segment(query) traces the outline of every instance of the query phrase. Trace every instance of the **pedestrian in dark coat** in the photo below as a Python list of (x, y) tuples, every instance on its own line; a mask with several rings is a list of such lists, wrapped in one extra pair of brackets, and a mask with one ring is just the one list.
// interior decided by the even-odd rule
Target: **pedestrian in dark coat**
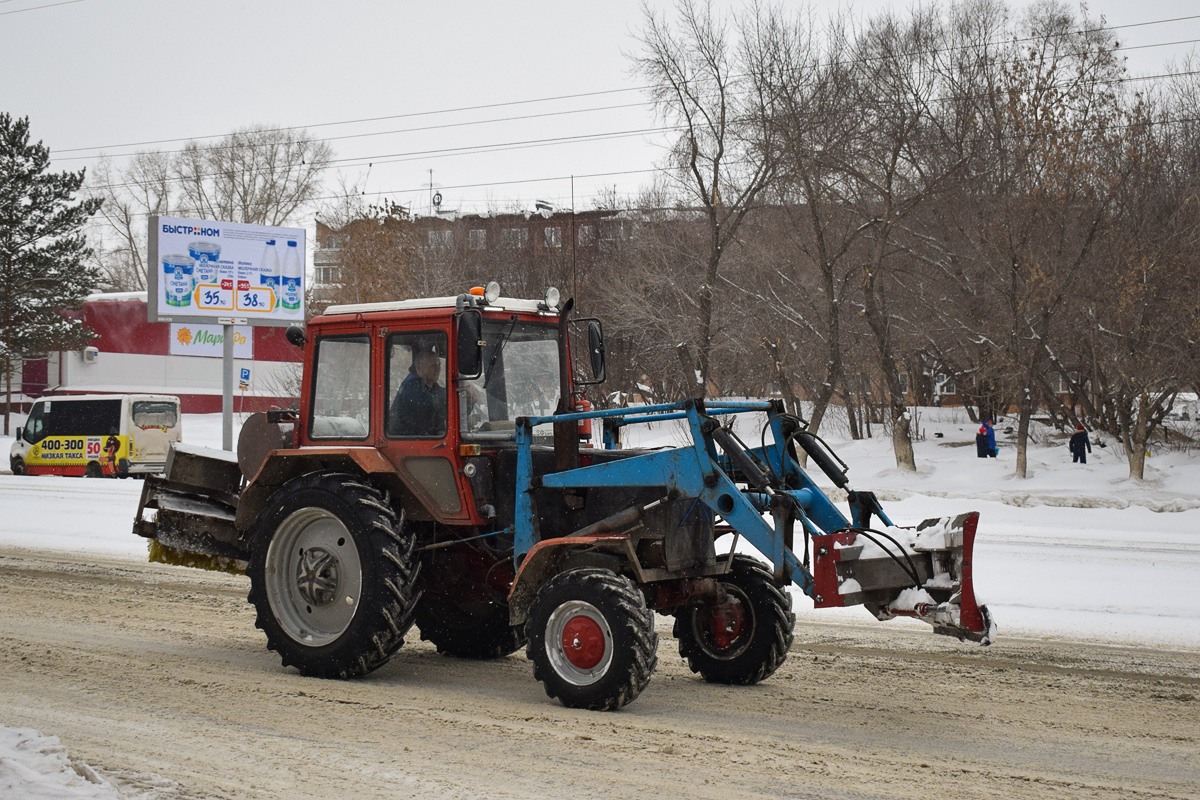
[(986, 433), (986, 429), (981, 426), (975, 438), (977, 454), (977, 458), (987, 458), (990, 454)]
[(995, 433), (992, 420), (988, 419), (984, 424), (986, 435), (989, 456), (994, 458), (998, 456), (998, 451), (995, 438)]
[(1073, 456), (1073, 463), (1077, 463), (1086, 464), (1086, 459), (1087, 453), (1091, 452), (1091, 446), (1088, 435), (1083, 425), (1077, 425), (1077, 431), (1071, 438), (1069, 442), (1069, 449)]

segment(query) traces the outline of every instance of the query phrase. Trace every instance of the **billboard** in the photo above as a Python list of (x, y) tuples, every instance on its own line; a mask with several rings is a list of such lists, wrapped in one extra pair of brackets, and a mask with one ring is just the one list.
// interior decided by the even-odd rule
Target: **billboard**
[[(224, 326), (215, 324), (171, 323), (169, 351), (170, 355), (194, 356), (223, 358)], [(234, 359), (253, 360), (253, 342), (252, 329), (248, 326), (238, 326), (233, 328)]]
[(227, 323), (234, 319), (239, 324), (281, 326), (304, 321), (305, 230), (243, 224), (154, 216), (150, 217), (148, 273), (148, 321)]

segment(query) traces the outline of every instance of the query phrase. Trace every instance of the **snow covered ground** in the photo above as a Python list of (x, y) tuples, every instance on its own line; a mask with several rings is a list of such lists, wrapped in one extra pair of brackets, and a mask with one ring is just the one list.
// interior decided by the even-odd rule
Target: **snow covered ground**
[[(1147, 481), (1132, 482), (1118, 446), (1094, 447), (1087, 465), (1072, 465), (1064, 437), (1036, 427), (1037, 442), (1029, 451), (1029, 479), (1014, 478), (1016, 452), (1005, 420), (997, 421), (999, 458), (977, 459), (974, 446), (975, 427), (959, 409), (922, 409), (916, 421), (923, 438), (916, 443), (917, 475), (897, 471), (887, 438), (850, 441), (835, 421), (822, 433), (849, 465), (853, 488), (876, 490), (891, 518), (901, 525), (976, 509), (981, 515), (974, 567), (979, 598), (988, 604), (1003, 636), (1010, 635), (1108, 642), (1164, 648), (1200, 649), (1200, 453), (1168, 452), (1147, 459)], [(60, 550), (143, 561), (147, 543), (130, 532), (141, 482), (0, 475), (0, 546)], [(31, 731), (0, 727), (0, 797), (117, 799), (121, 793), (83, 765), (72, 763), (55, 739)], [(219, 448), (221, 435), (220, 415), (185, 415), (184, 441)], [(670, 422), (630, 432), (629, 444), (656, 446), (682, 443), (682, 432)], [(797, 594), (798, 627), (808, 618), (866, 618), (862, 608), (813, 610), (810, 601)], [(897, 619), (887, 625), (924, 627), (921, 623)], [(745, 441), (757, 441), (758, 431), (740, 430)], [(12, 439), (0, 437), (0, 453), (6, 455)]]

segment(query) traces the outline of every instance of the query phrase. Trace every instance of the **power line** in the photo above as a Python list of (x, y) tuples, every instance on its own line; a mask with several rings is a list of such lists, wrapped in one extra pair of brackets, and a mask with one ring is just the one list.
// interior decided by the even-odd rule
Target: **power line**
[[(402, 152), (348, 157), (330, 160), (326, 166), (340, 165), (383, 164), (398, 163), (425, 158), (438, 158), (535, 148), (543, 146), (601, 141), (657, 133), (666, 133), (684, 130), (686, 126), (677, 125), (597, 134), (587, 134), (541, 139)], [(1180, 78), (1200, 74), (1200, 70), (1084, 81), (1077, 84), (1067, 81), (1055, 86), (1126, 83), (1167, 78)], [(95, 190), (126, 188), (133, 186), (150, 186), (149, 182), (128, 181), (89, 187)], [(477, 124), (465, 122), (396, 132), (401, 133)], [(336, 137), (320, 141), (328, 141), (338, 138), (357, 138), (384, 133)], [(576, 113), (569, 111), (527, 116), (536, 117)], [(184, 178), (167, 178), (164, 183), (179, 183)], [(271, 143), (248, 143), (248, 147), (270, 146)], [(216, 174), (204, 174), (190, 178), (209, 178)], [(213, 149), (235, 149), (239, 146), (230, 145)], [(610, 108), (632, 107), (642, 104), (627, 104)], [(507, 119), (523, 119), (523, 116)]]
[(64, 2), (59, 2), (33, 7), (4, 12), (0, 12), (0, 16), (16, 14), (45, 9), (60, 6), (73, 4), (86, 1), (84, 0), (64, 0)]
[[(550, 112), (443, 124), (401, 129), (326, 137), (312, 140), (314, 142), (329, 142), (370, 137), (442, 130), (503, 122), (521, 121), (596, 112), (626, 109), (649, 105), (650, 101), (643, 102)], [(272, 143), (249, 143), (249, 145), (210, 145), (211, 150), (236, 149), (242, 146), (271, 146)], [(96, 160), (102, 156), (73, 156), (64, 158), (55, 158), (56, 161)], [(184, 152), (180, 149), (176, 150), (154, 151), (165, 154)], [(267, 129), (266, 133), (292, 129)], [(114, 154), (119, 158), (130, 154)], [(61, 150), (57, 152), (72, 152)]]
[[(497, 186), (505, 186), (570, 180), (570, 175), (551, 177), (440, 186), (440, 190), (448, 190)], [(1200, 123), (1200, 117), (1181, 117), (1183, 118), (1151, 120), (1108, 126), (1105, 130), (1121, 130), (1138, 127), (1157, 127), (1169, 125)], [(584, 174), (575, 174), (574, 178), (589, 178), (656, 173), (670, 174), (671, 169), (663, 167)], [(429, 186), (424, 185), (414, 188), (381, 190), (373, 192), (363, 192), (356, 196), (403, 195), (426, 191)], [(1041, 138), (1051, 135), (1050, 131), (1045, 133), (1013, 134), (999, 137), (1000, 140), (1025, 140)], [(346, 195), (328, 195), (311, 198), (309, 202), (340, 199)], [(1086, 133), (1090, 127), (1067, 129), (1055, 132), (1059, 134)], [(996, 141), (996, 137), (979, 137), (969, 141)], [(135, 212), (134, 216), (143, 217), (148, 216), (148, 212)], [(920, 146), (921, 142), (913, 141), (912, 146)], [(741, 162), (729, 162), (730, 167)]]
[[(363, 157), (351, 157), (330, 160), (329, 164), (340, 164), (344, 166), (367, 163), (377, 164), (386, 163), (396, 163), (415, 159), (498, 152), (559, 144), (583, 143), (680, 130), (681, 126), (660, 127), (573, 136), (467, 146), (395, 153)], [(113, 183), (87, 187), (91, 191), (124, 188), (132, 186), (150, 187), (150, 181), (128, 181), (123, 183)], [(166, 178), (163, 183), (178, 183), (189, 179), (217, 177), (215, 173), (195, 176)]]
[[(571, 175), (533, 178), (439, 186), (439, 190), (447, 191), (454, 190), (553, 182), (570, 180)], [(664, 168), (655, 167), (638, 169), (602, 172), (586, 174), (575, 174), (574, 178), (597, 178), (667, 172)], [(384, 190), (373, 192), (364, 192), (355, 196), (363, 197), (377, 197), (385, 195), (401, 195), (427, 192), (428, 184), (412, 188)], [(310, 202), (341, 199), (346, 195), (327, 195), (311, 198)], [(88, 227), (110, 227), (107, 223), (100, 221), (93, 217), (88, 223)], [(134, 212), (130, 215), (141, 218), (150, 216), (150, 212)]]
[[(629, 87), (631, 88), (614, 89), (505, 102), (478, 105), (384, 116), (270, 128), (266, 132), (283, 132), (297, 130), (411, 118), (532, 104), (639, 91), (646, 87)], [(103, 150), (111, 148), (140, 146), (221, 138), (230, 134), (225, 133), (201, 136), (183, 137), (101, 146), (61, 149), (56, 152), (77, 152), (87, 150)]]
[[(344, 166), (399, 163), (427, 158), (440, 158), (527, 149), (538, 147), (601, 141), (658, 133), (668, 133), (684, 130), (685, 126), (678, 125), (593, 134), (587, 134), (508, 142), (390, 153), (374, 154), (333, 159), (328, 162), (327, 166), (339, 165)], [(1181, 78), (1200, 74), (1200, 70), (1166, 73), (1147, 76), (1129, 76), (1117, 78), (1082, 81), (1077, 85), (1092, 85), (1116, 83), (1128, 83), (1166, 78)], [(88, 187), (94, 191), (141, 186), (149, 186), (150, 182), (134, 181)], [(167, 178), (164, 183), (180, 183), (184, 178)], [(190, 178), (210, 178), (215, 174), (204, 174)], [(1058, 85), (1065, 86), (1074, 84), (1068, 81)], [(448, 126), (464, 125), (469, 123), (458, 123)], [(435, 128), (443, 126), (429, 126)]]
[[(651, 84), (641, 86), (603, 90), (513, 101), (465, 106), (393, 115), (314, 123), (305, 125), (276, 127), (265, 130), (283, 132), (287, 131), (411, 118), (567, 100), (660, 88)], [(1056, 37), (1062, 37), (1181, 22), (1200, 19), (1200, 14), (1089, 29), (1075, 30), (1014, 39), (1012, 43), (1022, 43)], [(226, 133), (200, 136), (182, 137), (98, 146), (58, 149), (56, 153), (65, 153), (128, 147), (134, 147), (221, 138), (230, 134)], [(972, 49), (988, 45), (1006, 43), (1002, 41), (943, 48), (935, 48), (903, 54), (912, 55), (943, 53)], [(832, 62), (826, 66), (855, 64), (875, 60), (870, 57)], [(1143, 45), (1126, 48), (1119, 46), (1115, 49), (1139, 49), (1195, 42), (1191, 41)], [(69, 0), (69, 2), (81, 2), (84, 0)], [(741, 75), (736, 77), (745, 78), (749, 75)]]

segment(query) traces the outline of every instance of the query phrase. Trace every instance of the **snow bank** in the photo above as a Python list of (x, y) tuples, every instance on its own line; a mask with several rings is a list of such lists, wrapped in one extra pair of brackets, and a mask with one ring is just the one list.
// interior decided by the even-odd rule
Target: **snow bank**
[(114, 786), (86, 764), (70, 758), (66, 749), (55, 736), (44, 736), (33, 729), (0, 727), (0, 797), (27, 800), (119, 800), (122, 796)]

